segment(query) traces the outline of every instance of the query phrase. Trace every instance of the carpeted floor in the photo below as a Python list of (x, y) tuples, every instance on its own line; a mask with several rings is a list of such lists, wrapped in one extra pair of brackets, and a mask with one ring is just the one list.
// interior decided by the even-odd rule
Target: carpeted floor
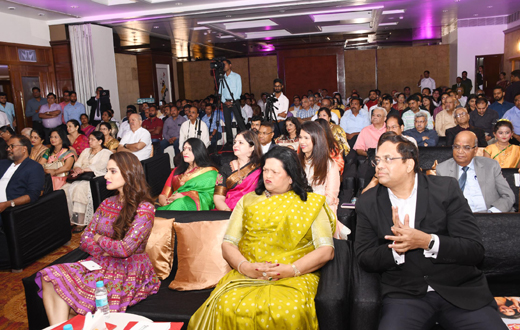
[(58, 258), (78, 247), (80, 242), (81, 234), (73, 234), (69, 245), (63, 246), (46, 256), (40, 259), (26, 268), (20, 273), (12, 273), (9, 271), (0, 271), (0, 330), (24, 330), (28, 329), (25, 299), (24, 291), (22, 283), (22, 279), (31, 275), (51, 263)]

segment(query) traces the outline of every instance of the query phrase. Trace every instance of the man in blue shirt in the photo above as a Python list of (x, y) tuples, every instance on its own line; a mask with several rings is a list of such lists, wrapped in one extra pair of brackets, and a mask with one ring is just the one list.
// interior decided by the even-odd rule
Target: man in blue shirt
[(422, 112), (418, 112), (415, 116), (414, 121), (414, 128), (404, 131), (403, 134), (409, 136), (413, 138), (417, 141), (417, 146), (431, 147), (436, 146), (438, 142), (438, 135), (435, 130), (431, 130), (427, 128), (427, 123), (428, 119), (426, 114)]
[(498, 113), (499, 117), (499, 119), (503, 117), (506, 112), (513, 107), (514, 107), (514, 104), (509, 102), (505, 101), (505, 92), (502, 86), (496, 86), (493, 91), (493, 94), (495, 102), (494, 102), (488, 107), (493, 110), (494, 110)]
[(503, 118), (508, 120), (511, 121), (514, 130), (513, 137), (511, 140), (514, 144), (520, 144), (520, 93), (517, 93), (514, 97), (514, 102), (515, 106), (513, 107), (504, 114)]
[(37, 87), (33, 87), (32, 90), (33, 98), (27, 101), (26, 110), (26, 118), (32, 118), (32, 128), (39, 131), (43, 131), (43, 127), (42, 120), (39, 116), (39, 111), (41, 106), (47, 104), (47, 99), (41, 97), (40, 89)]
[(69, 93), (70, 97), (70, 103), (65, 106), (64, 111), (64, 118), (65, 122), (67, 122), (72, 119), (74, 119), (81, 123), (80, 117), (82, 113), (83, 114), (86, 113), (85, 106), (77, 101), (77, 95), (75, 91), (72, 91)]
[[(233, 140), (232, 127), (232, 122), (231, 113), (233, 112), (237, 124), (240, 131), (245, 131), (246, 127), (241, 115), (240, 109), (237, 103), (242, 93), (242, 84), (240, 75), (232, 71), (230, 60), (227, 59), (223, 61), (224, 65), (224, 77), (225, 81), (220, 82), (219, 91), (221, 95), (221, 100), (223, 105), (225, 124), (227, 143), (231, 144)], [(236, 102), (233, 104), (233, 99)], [(226, 87), (229, 86), (229, 89)]]
[(15, 113), (14, 105), (12, 103), (8, 102), (7, 101), (7, 94), (4, 92), (0, 92), (0, 111), (3, 111), (7, 116), (10, 123), (11, 128), (15, 129), (16, 126)]
[(346, 133), (348, 142), (351, 148), (354, 146), (358, 136), (362, 129), (367, 126), (371, 124), (371, 121), (367, 111), (361, 109), (361, 100), (356, 97), (352, 97), (350, 101), (350, 105), (351, 109), (346, 111), (345, 112), (340, 121), (340, 125)]
[(222, 119), (220, 115), (222, 113), (219, 111), (215, 112), (215, 105), (208, 103), (205, 107), (205, 114), (201, 120), (205, 123), (209, 130), (209, 135), (211, 146), (213, 149), (216, 147), (217, 143), (222, 137), (222, 132), (221, 121)]

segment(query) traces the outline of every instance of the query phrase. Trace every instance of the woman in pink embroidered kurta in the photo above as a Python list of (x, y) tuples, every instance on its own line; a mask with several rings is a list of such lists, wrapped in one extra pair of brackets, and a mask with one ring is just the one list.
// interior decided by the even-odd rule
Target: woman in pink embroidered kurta
[[(108, 300), (111, 312), (124, 312), (126, 309), (158, 291), (160, 282), (145, 251), (146, 244), (153, 225), (154, 207), (150, 202), (143, 172), (137, 157), (130, 153), (118, 153), (112, 155), (108, 163), (107, 184), (107, 188), (112, 190), (117, 189), (120, 193), (107, 199), (100, 205), (88, 227), (82, 235), (80, 248), (91, 255), (87, 260), (92, 260), (101, 266), (101, 270), (89, 271), (81, 263), (61, 264), (48, 267), (39, 272), (36, 277), (36, 282), (41, 289), (40, 296), (42, 296), (50, 324), (55, 324), (67, 320), (71, 311), (80, 314), (95, 311), (94, 293), (97, 281), (103, 280), (108, 292)], [(129, 221), (120, 219), (126, 215), (130, 215)]]

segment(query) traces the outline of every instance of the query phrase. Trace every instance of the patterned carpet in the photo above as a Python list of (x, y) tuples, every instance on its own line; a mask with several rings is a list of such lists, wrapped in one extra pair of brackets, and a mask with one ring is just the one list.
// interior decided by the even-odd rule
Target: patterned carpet
[(26, 310), (25, 298), (22, 279), (29, 276), (43, 268), (55, 260), (76, 248), (79, 247), (81, 233), (73, 234), (69, 245), (63, 246), (32, 264), (19, 273), (12, 273), (9, 271), (0, 271), (0, 330), (24, 330), (28, 329), (27, 315)]

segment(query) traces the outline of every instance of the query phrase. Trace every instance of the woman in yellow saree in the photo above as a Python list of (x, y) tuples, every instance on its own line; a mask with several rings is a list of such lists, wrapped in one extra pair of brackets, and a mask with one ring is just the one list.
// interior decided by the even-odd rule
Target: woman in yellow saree
[(332, 234), (336, 221), (335, 216), (328, 207), (324, 196), (311, 193), (305, 174), (295, 151), (288, 148), (274, 148), (265, 155), (262, 166), (263, 171), (256, 190), (244, 196), (235, 207), (222, 246), (223, 256), (234, 269), (222, 278), (208, 299), (191, 318), (188, 326), (189, 330), (200, 329), (319, 329), (314, 302), (319, 280), (319, 269), (334, 257), (334, 248)]
[(210, 210), (215, 208), (213, 201), (216, 178), (218, 173), (217, 169), (213, 165), (206, 148), (204, 144), (200, 139), (194, 138), (190, 138), (183, 144), (183, 160), (181, 164), (173, 170), (164, 187), (158, 199), (160, 206), (156, 210), (178, 210), (191, 211)]

